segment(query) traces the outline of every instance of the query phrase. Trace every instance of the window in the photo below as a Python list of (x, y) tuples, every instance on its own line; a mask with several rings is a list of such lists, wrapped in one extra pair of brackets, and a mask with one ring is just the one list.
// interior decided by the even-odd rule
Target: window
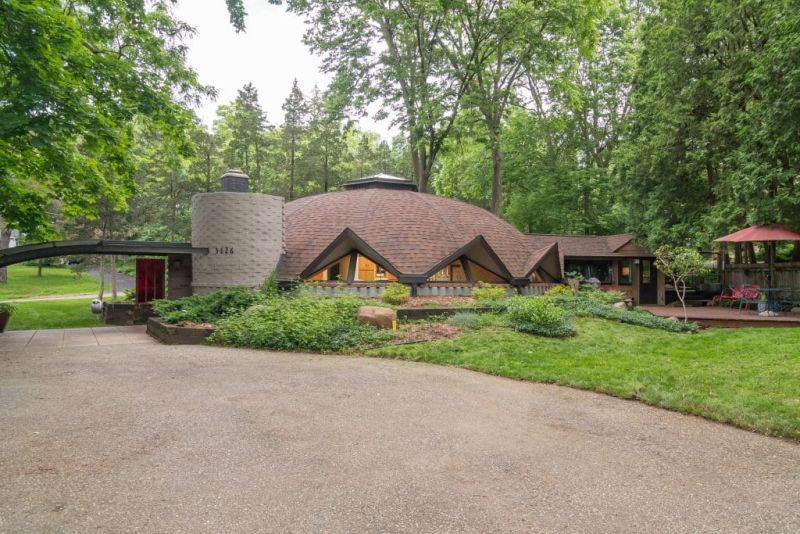
[(613, 281), (613, 270), (611, 261), (595, 260), (567, 260), (565, 263), (565, 272), (575, 271), (583, 275), (585, 279), (596, 278), (603, 284), (611, 284)]
[(620, 285), (632, 285), (632, 260), (620, 260), (619, 265), (619, 277), (618, 275)]
[(642, 284), (651, 284), (651, 260), (644, 260), (644, 258), (641, 262), (641, 280)]

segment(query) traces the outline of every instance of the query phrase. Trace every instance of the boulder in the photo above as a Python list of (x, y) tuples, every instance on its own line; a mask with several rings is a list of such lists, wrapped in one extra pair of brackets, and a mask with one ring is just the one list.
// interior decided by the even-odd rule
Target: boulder
[(391, 329), (394, 321), (397, 319), (397, 315), (395, 311), (389, 308), (373, 306), (361, 306), (358, 310), (358, 314), (357, 319), (359, 323), (371, 325), (381, 328)]
[(625, 309), (628, 307), (625, 301), (620, 301), (613, 304), (613, 307), (619, 309)]

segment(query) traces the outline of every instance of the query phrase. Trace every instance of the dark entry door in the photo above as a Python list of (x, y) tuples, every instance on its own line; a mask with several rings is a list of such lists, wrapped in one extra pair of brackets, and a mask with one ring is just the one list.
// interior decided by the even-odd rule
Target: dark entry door
[(652, 259), (640, 259), (640, 273), (639, 304), (657, 304), (657, 289), (656, 272)]
[(150, 301), (164, 298), (165, 276), (165, 263), (163, 259), (151, 259), (137, 258), (136, 263), (136, 302), (150, 302)]

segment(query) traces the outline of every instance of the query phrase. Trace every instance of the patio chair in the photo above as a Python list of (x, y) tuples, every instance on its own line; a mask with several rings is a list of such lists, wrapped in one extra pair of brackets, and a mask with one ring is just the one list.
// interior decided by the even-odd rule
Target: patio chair
[(746, 286), (743, 283), (732, 288), (723, 289), (721, 293), (711, 301), (717, 303), (721, 306), (728, 302), (731, 309), (735, 301), (741, 300), (743, 291)]
[(741, 312), (743, 306), (745, 307), (746, 311), (750, 311), (749, 305), (752, 304), (758, 305), (760, 301), (759, 297), (760, 287), (759, 285), (747, 285), (743, 287), (740, 300), (739, 301), (739, 312)]

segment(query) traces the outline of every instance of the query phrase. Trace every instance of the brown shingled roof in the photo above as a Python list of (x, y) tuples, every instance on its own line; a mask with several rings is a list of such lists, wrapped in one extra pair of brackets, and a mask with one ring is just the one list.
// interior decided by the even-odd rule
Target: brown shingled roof
[(600, 236), (572, 235), (544, 234), (527, 234), (531, 244), (539, 246), (543, 243), (558, 243), (561, 255), (568, 257), (642, 257), (653, 256), (646, 249), (632, 242), (634, 237), (629, 234), (620, 234)]
[(402, 275), (428, 276), (448, 257), (473, 247), (486, 257), (496, 258), (513, 278), (526, 278), (548, 253), (557, 253), (552, 241), (534, 242), (505, 221), (481, 208), (448, 198), (410, 191), (386, 189), (360, 189), (306, 197), (287, 203), (285, 207), (286, 252), (279, 269), (279, 276), (284, 279), (298, 277), (315, 263), (337, 238), (361, 240)]

